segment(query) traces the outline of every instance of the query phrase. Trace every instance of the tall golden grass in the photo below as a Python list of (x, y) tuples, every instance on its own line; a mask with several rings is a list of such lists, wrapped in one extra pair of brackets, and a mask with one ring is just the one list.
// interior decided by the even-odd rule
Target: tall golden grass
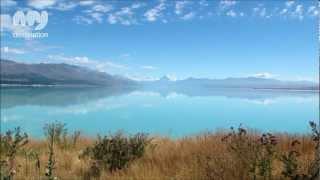
[[(293, 174), (307, 175), (303, 178), (311, 179), (310, 170), (314, 166), (316, 151), (316, 144), (311, 134), (297, 135), (282, 133), (274, 134), (275, 142), (268, 142), (273, 151), (272, 158), (271, 175), (262, 175), (258, 170), (253, 172), (250, 169), (253, 155), (257, 152), (252, 149), (253, 146), (247, 146), (246, 142), (243, 144), (233, 146), (233, 144), (243, 140), (241, 138), (245, 137), (246, 141), (261, 147), (260, 161), (264, 161), (262, 157), (268, 157), (268, 153), (261, 139), (261, 134), (253, 131), (245, 132), (243, 137), (236, 128), (233, 134), (228, 131), (210, 132), (192, 136), (176, 139), (165, 137), (153, 137), (146, 149), (144, 155), (140, 158), (130, 162), (128, 167), (120, 170), (114, 171), (102, 170), (99, 177), (90, 176), (89, 172), (92, 170), (92, 165), (96, 162), (89, 158), (79, 158), (85, 149), (94, 145), (96, 139), (80, 136), (75, 145), (67, 148), (63, 148), (59, 146), (54, 146), (54, 159), (55, 163), (53, 171), (55, 179), (64, 179), (69, 180), (88, 179), (151, 180), (169, 179), (186, 180), (190, 179), (199, 180), (213, 179), (230, 180), (269, 179), (294, 179), (294, 177), (289, 177), (284, 175), (286, 168), (281, 158), (291, 152), (297, 152), (297, 165), (296, 170)], [(48, 160), (48, 141), (32, 139), (17, 153), (15, 160), (14, 179), (21, 179), (34, 180), (46, 179), (45, 173)], [(39, 161), (27, 155), (35, 151), (38, 155)], [(232, 149), (235, 147), (239, 148), (238, 150)]]

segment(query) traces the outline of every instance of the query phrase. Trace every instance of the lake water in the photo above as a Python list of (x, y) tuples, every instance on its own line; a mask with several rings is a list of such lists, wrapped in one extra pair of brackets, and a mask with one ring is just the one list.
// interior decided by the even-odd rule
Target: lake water
[(98, 133), (105, 134), (119, 130), (129, 133), (144, 132), (156, 135), (168, 135), (174, 137), (196, 134), (208, 130), (227, 129), (231, 126), (238, 127), (241, 123), (245, 127), (255, 128), (264, 131), (271, 131), (295, 133), (302, 133), (309, 132), (308, 121), (318, 121), (319, 111), (318, 92), (306, 92), (271, 90), (227, 89), (185, 90), (178, 92), (166, 89), (161, 89), (156, 91), (144, 90), (89, 88), (70, 88), (54, 87), (14, 88), (1, 88), (1, 119), (2, 131), (19, 126), (33, 137), (39, 138), (43, 137), (43, 126), (49, 122), (59, 121), (66, 123), (69, 131), (78, 130), (87, 135), (94, 136)]

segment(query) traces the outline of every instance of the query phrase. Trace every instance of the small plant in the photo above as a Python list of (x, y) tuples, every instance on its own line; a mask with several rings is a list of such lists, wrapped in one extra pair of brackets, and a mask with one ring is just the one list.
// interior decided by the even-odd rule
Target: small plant
[(283, 164), (284, 167), (282, 173), (284, 176), (284, 177), (293, 179), (297, 179), (301, 176), (298, 173), (298, 158), (300, 155), (300, 153), (296, 150), (295, 149), (296, 146), (300, 144), (301, 143), (297, 140), (294, 140), (291, 144), (291, 148), (287, 154), (281, 155), (280, 160)]
[(64, 126), (66, 125), (59, 123), (51, 123), (53, 124), (49, 124), (45, 125), (44, 130), (45, 135), (47, 138), (49, 152), (49, 156), (46, 168), (45, 176), (50, 180), (53, 180), (54, 178), (53, 172), (55, 168), (54, 149), (55, 142), (58, 143), (62, 142), (61, 141), (60, 137), (61, 139), (62, 132), (66, 131), (64, 130)]
[(41, 164), (39, 156), (39, 153), (35, 151), (31, 151), (29, 155), (29, 158), (32, 160), (34, 160), (35, 169), (37, 170), (38, 179), (41, 179), (41, 174), (40, 167), (41, 169)]
[(234, 156), (235, 163), (238, 168), (236, 172), (240, 173), (236, 176), (245, 179), (251, 177), (252, 179), (256, 179), (261, 176), (264, 179), (272, 179), (272, 164), (275, 157), (275, 151), (276, 153), (275, 147), (277, 143), (276, 137), (269, 133), (263, 135), (258, 139), (254, 139), (247, 134), (247, 130), (240, 126), (237, 130), (231, 127), (231, 132), (226, 136), (222, 138), (222, 141), (227, 143), (227, 147), (229, 152)]
[(71, 140), (72, 140), (71, 144), (73, 148), (75, 148), (80, 137), (81, 133), (80, 131), (74, 131), (73, 135), (71, 135)]
[(291, 150), (287, 153), (289, 154), (285, 154), (280, 157), (280, 161), (283, 163), (284, 169), (282, 172), (283, 176), (294, 180), (304, 179), (309, 180), (315, 180), (320, 178), (320, 174), (319, 176), (320, 170), (320, 148), (319, 144), (320, 142), (320, 134), (319, 127), (316, 123), (312, 122), (309, 122), (312, 131), (312, 135), (311, 136), (312, 140), (315, 144), (314, 148), (315, 150), (315, 154), (314, 159), (311, 163), (311, 165), (308, 169), (308, 171), (306, 174), (302, 173), (299, 173), (299, 169), (298, 157), (299, 157), (301, 153), (296, 150), (295, 147), (300, 144), (300, 142), (296, 140), (291, 143)]
[(265, 179), (272, 179), (272, 165), (273, 161), (275, 158), (275, 147), (277, 143), (276, 137), (269, 133), (265, 134), (263, 134), (260, 139), (259, 150), (258, 152), (259, 154), (258, 158), (259, 160), (258, 164), (259, 174), (261, 176)]
[(96, 164), (95, 165), (99, 167), (105, 168), (112, 172), (113, 171), (122, 169), (127, 167), (131, 161), (141, 157), (144, 153), (146, 147), (149, 142), (149, 140), (146, 134), (137, 134), (133, 136), (126, 137), (121, 133), (119, 132), (114, 135), (106, 136), (104, 138), (98, 137), (98, 141), (96, 143), (93, 147), (88, 147), (82, 155), (82, 156), (89, 156)]
[(222, 138), (222, 141), (226, 143), (227, 147), (227, 150), (231, 153), (238, 168), (236, 173), (237, 173), (236, 177), (240, 177), (243, 179), (250, 177), (252, 173), (253, 175), (253, 179), (255, 179), (255, 174), (257, 170), (258, 162), (258, 153), (259, 149), (258, 145), (255, 140), (248, 136), (247, 131), (247, 130), (241, 127), (241, 124), (237, 130), (235, 130), (232, 126), (231, 128), (231, 132), (226, 136)]
[(18, 152), (22, 150), (24, 145), (25, 146), (28, 142), (28, 136), (26, 133), (22, 133), (20, 128), (18, 127), (13, 130), (14, 131), (8, 130), (5, 135), (0, 135), (0, 150), (1, 148), (0, 154), (1, 158), (0, 169), (0, 177), (2, 177), (5, 179), (12, 179), (16, 173), (18, 169), (18, 167), (16, 163), (16, 156)]
[[(66, 124), (62, 123), (56, 121), (56, 122), (48, 124), (47, 123), (44, 127), (44, 133), (48, 140), (51, 141), (50, 138), (52, 138), (53, 143), (54, 143), (59, 146), (57, 147), (63, 148), (67, 146), (67, 137), (68, 131), (66, 127)], [(49, 137), (52, 136), (54, 137)]]
[(314, 122), (310, 121), (309, 123), (312, 131), (312, 139), (315, 144), (315, 158), (313, 162), (312, 161), (312, 165), (309, 169), (309, 173), (311, 177), (311, 179), (320, 179), (320, 126), (318, 125)]

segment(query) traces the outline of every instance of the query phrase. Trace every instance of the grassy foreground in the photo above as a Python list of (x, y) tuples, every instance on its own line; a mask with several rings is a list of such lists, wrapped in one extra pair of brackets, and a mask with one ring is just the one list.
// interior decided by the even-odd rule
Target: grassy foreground
[(1, 135), (1, 179), (64, 179), (68, 180), (79, 179), (168, 179), (179, 179), (184, 180), (189, 179), (202, 180), (211, 179), (232, 180), (271, 179), (314, 180), (319, 179), (319, 166), (320, 160), (318, 155), (320, 134), (317, 125), (311, 122), (311, 130), (309, 134), (303, 135), (275, 134), (262, 134), (239, 127), (226, 132), (204, 133), (196, 136), (186, 137), (175, 140), (164, 137), (151, 137), (145, 134), (127, 135), (120, 133), (92, 139), (81, 136), (80, 132), (69, 133), (62, 123), (47, 124), (44, 128), (46, 139), (42, 140), (31, 139), (18, 128)]

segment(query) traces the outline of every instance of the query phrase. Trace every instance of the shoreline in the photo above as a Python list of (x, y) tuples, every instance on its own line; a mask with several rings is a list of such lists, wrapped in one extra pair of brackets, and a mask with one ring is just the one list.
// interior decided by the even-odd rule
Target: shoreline
[[(235, 89), (233, 90), (240, 89), (244, 89), (268, 91), (281, 91), (306, 92), (320, 92), (320, 89), (302, 89), (284, 88), (261, 88), (243, 87), (210, 87), (213, 89)], [(108, 86), (90, 85), (60, 85), (54, 84), (56, 85), (35, 84), (0, 84), (0, 88), (3, 87), (108, 87)]]

